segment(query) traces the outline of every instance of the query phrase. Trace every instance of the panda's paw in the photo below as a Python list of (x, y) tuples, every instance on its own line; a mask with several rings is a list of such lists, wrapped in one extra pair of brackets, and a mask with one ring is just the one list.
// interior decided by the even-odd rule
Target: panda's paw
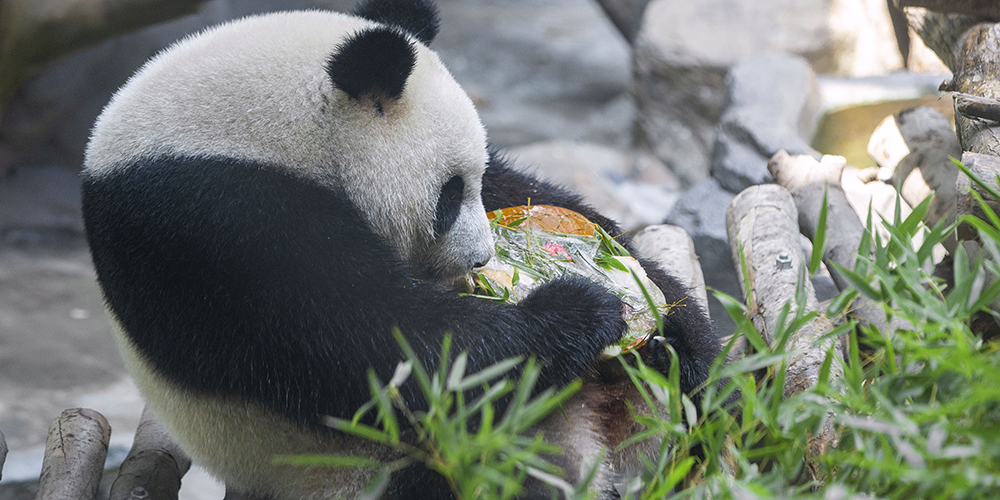
[(599, 285), (585, 278), (575, 277), (568, 277), (554, 280), (539, 287), (530, 295), (519, 303), (519, 307), (529, 312), (535, 319), (548, 323), (549, 330), (563, 336), (567, 343), (576, 345), (587, 344), (596, 352), (604, 347), (618, 342), (628, 328), (623, 316), (623, 303), (620, 298)]
[(664, 336), (654, 335), (641, 347), (639, 348), (638, 353), (641, 357), (644, 364), (664, 374), (668, 374), (671, 362), (671, 356), (669, 350), (667, 349), (668, 341)]

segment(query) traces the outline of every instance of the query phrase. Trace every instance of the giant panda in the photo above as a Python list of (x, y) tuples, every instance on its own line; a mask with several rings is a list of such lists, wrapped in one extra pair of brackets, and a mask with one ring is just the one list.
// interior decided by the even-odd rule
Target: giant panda
[[(587, 384), (564, 414), (541, 424), (568, 452), (555, 460), (570, 472), (634, 431), (620, 422), (626, 416), (624, 376), (594, 362), (599, 352), (625, 332), (620, 299), (585, 278), (562, 278), (543, 285), (517, 305), (501, 306), (455, 293), (454, 282), (491, 258), (493, 246), (485, 211), (525, 203), (560, 205), (580, 212), (618, 236), (620, 229), (566, 190), (526, 175), (490, 149), (474, 106), (428, 45), (438, 32), (436, 10), (425, 0), (368, 0), (350, 15), (317, 11), (272, 13), (224, 24), (178, 42), (148, 62), (114, 96), (98, 118), (85, 154), (82, 200), (86, 234), (120, 351), (149, 405), (187, 453), (237, 491), (278, 499), (355, 498), (374, 474), (368, 469), (304, 468), (272, 464), (274, 454), (339, 453), (391, 459), (389, 451), (318, 425), (320, 415), (348, 418), (370, 397), (365, 372), (370, 368), (387, 381), (402, 356), (389, 331), (397, 326), (429, 369), (434, 369), (444, 334), (452, 333), (456, 349), (469, 352), (470, 372), (517, 355), (536, 355), (544, 364), (538, 387), (560, 387), (582, 376)], [(703, 309), (692, 303), (665, 318), (665, 332), (642, 350), (655, 367), (669, 365), (664, 343), (679, 352), (684, 389), (694, 391), (704, 380), (718, 347)], [(447, 485), (430, 471), (412, 467), (394, 474), (383, 498), (451, 498)], [(675, 278), (646, 263), (647, 272), (672, 302), (688, 295)], [(611, 453), (595, 487), (611, 498), (622, 454)], [(422, 406), (415, 388), (404, 384), (402, 396), (413, 409)]]

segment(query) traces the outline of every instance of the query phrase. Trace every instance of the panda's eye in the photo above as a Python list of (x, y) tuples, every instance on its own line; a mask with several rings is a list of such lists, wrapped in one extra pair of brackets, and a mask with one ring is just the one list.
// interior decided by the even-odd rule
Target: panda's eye
[(456, 175), (452, 177), (442, 186), (436, 209), (436, 213), (433, 228), (435, 238), (439, 237), (450, 229), (457, 219), (462, 205), (464, 190), (464, 181), (460, 176)]

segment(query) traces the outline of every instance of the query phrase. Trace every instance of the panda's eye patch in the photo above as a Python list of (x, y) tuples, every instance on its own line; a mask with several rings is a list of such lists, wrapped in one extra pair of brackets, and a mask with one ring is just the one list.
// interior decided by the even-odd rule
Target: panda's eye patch
[(433, 228), (435, 238), (439, 237), (450, 229), (457, 219), (461, 208), (465, 186), (463, 180), (460, 176), (456, 175), (452, 177), (442, 186), (436, 209), (436, 213)]

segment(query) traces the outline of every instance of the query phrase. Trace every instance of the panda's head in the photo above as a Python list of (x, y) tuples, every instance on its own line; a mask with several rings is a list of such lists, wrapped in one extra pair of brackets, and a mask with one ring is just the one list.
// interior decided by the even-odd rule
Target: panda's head
[(424, 0), (370, 0), (360, 5), (353, 15), (317, 11), (276, 13), (242, 19), (185, 39), (155, 57), (116, 94), (97, 121), (86, 154), (87, 176), (127, 168), (147, 158), (170, 155), (234, 158), (274, 165), (345, 193), (360, 210), (370, 227), (396, 250), (400, 258), (415, 265), (430, 278), (448, 282), (492, 257), (492, 241), (479, 192), (487, 157), (485, 133), (471, 101), (427, 45), (437, 33), (437, 16), (432, 6)]

